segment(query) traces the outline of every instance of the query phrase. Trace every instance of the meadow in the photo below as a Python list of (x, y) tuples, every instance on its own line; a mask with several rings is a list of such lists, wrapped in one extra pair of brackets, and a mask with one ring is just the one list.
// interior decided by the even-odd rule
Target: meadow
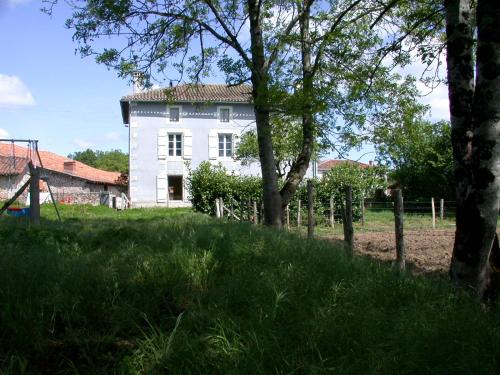
[(454, 293), (446, 277), (399, 275), (390, 265), (348, 255), (328, 241), (306, 241), (298, 234), (252, 226), (247, 223), (224, 222), (185, 210), (141, 209), (118, 212), (102, 207), (62, 206), (63, 223), (57, 222), (51, 207), (43, 207), (42, 226), (30, 229), (23, 221), (0, 217), (0, 374), (304, 374), (327, 373), (352, 374), (490, 374), (500, 370), (500, 318), (497, 309), (486, 310), (466, 294)]

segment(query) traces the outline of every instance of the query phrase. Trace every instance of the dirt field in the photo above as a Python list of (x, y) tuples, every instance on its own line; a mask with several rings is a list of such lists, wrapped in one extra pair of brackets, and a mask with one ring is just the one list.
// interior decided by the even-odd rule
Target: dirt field
[[(450, 264), (454, 237), (454, 230), (421, 230), (417, 231), (405, 231), (406, 259), (407, 268), (419, 273), (432, 273), (436, 272), (441, 273), (447, 272)], [(355, 234), (355, 253), (383, 261), (391, 262), (395, 260), (395, 237), (394, 232), (366, 232)], [(334, 240), (339, 240), (342, 238), (335, 235)]]

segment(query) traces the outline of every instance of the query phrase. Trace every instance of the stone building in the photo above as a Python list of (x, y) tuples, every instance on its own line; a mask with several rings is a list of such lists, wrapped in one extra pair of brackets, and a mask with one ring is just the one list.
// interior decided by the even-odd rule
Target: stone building
[[(59, 203), (74, 204), (99, 204), (101, 192), (107, 191), (112, 194), (119, 195), (127, 190), (125, 176), (118, 172), (109, 172), (94, 168), (80, 162), (46, 151), (39, 151), (40, 156), (44, 169), (41, 176), (40, 189), (41, 193), (48, 192), (47, 181), (50, 185), (55, 198)], [(5, 200), (13, 196), (18, 189), (26, 182), (29, 177), (28, 163), (31, 159), (34, 165), (40, 166), (40, 162), (36, 156), (30, 154), (30, 149), (21, 146), (4, 143), (0, 143), (0, 200)]]

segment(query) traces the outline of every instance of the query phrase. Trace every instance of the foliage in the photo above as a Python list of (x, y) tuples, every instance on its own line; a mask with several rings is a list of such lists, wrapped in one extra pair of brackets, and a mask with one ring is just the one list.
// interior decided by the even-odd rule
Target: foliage
[[(215, 199), (221, 197), (227, 202), (232, 199), (245, 204), (254, 200), (258, 202), (262, 201), (262, 183), (260, 177), (242, 177), (229, 174), (227, 170), (220, 165), (213, 166), (208, 162), (202, 162), (198, 168), (190, 173), (188, 181), (193, 207), (196, 211), (215, 214)], [(360, 203), (362, 198), (367, 199), (374, 196), (377, 190), (385, 189), (384, 180), (385, 169), (378, 167), (362, 168), (353, 163), (346, 162), (329, 170), (321, 180), (312, 180), (315, 191), (315, 211), (320, 215), (328, 215), (330, 207), (330, 197), (334, 197), (335, 206), (339, 211), (345, 201), (345, 187), (348, 185), (352, 186), (353, 194), (353, 208), (355, 220), (360, 217)], [(302, 208), (307, 208), (307, 188), (305, 183), (299, 186), (296, 199), (290, 202), (290, 208), (292, 215), (296, 215), (298, 207), (298, 199), (301, 200)]]
[(495, 373), (500, 339), (500, 316), (482, 308), (471, 298), (456, 293), (442, 277), (398, 275), (387, 265), (356, 257), (350, 257), (327, 241), (308, 241), (285, 232), (214, 220), (202, 215), (177, 210), (141, 209), (118, 212), (102, 207), (61, 207), (64, 226), (55, 221), (52, 207), (42, 207), (42, 227), (28, 229), (5, 218), (0, 218), (0, 300), (2, 323), (0, 327), (0, 372), (4, 374), (216, 374), (323, 373), (359, 374), (368, 372), (384, 374)]
[(382, 132), (380, 128), (377, 134), (378, 139), (377, 150), (379, 160), (394, 168), (390, 178), (401, 185), (405, 199), (412, 200), (428, 200), (432, 197), (450, 200), (455, 200), (453, 166), (453, 159), (451, 141), (451, 127), (449, 123), (444, 121), (433, 123), (417, 119), (409, 119), (397, 127), (393, 128), (389, 131)]
[[(271, 117), (271, 129), (276, 172), (279, 178), (284, 178), (299, 154), (303, 141), (302, 126), (297, 120), (287, 116), (280, 115)], [(244, 133), (241, 138), (238, 148), (236, 157), (241, 160), (243, 165), (250, 164), (259, 160), (259, 155), (257, 135), (257, 131), (253, 130)], [(318, 138), (315, 143), (312, 158), (315, 159), (329, 147)]]
[[(346, 162), (332, 168), (324, 174), (322, 180), (313, 180), (315, 213), (320, 217), (327, 218), (330, 213), (330, 198), (333, 197), (334, 201), (334, 209), (339, 213), (345, 205), (345, 188), (350, 185), (352, 189), (353, 213), (353, 219), (358, 220), (361, 215), (361, 200), (373, 198), (378, 191), (385, 189), (385, 169), (380, 167), (362, 168), (354, 163)], [(306, 207), (307, 201), (307, 187), (305, 183), (300, 186), (297, 195), (297, 199), (300, 199), (303, 207)], [(297, 206), (298, 202), (295, 200), (290, 203), (290, 210), (295, 215), (298, 208)]]
[(120, 172), (128, 175), (129, 162), (129, 158), (127, 154), (120, 150), (116, 150), (104, 151), (88, 149), (84, 151), (77, 151), (67, 156), (74, 160), (76, 160), (88, 165), (102, 170)]
[[(97, 62), (117, 70), (120, 76), (129, 77), (136, 71), (143, 71), (148, 84), (157, 75), (163, 80), (172, 73), (180, 83), (186, 73), (191, 81), (199, 82), (216, 68), (225, 74), (227, 82), (233, 84), (251, 81), (258, 133), (259, 152), (264, 183), (266, 222), (271, 225), (279, 225), (278, 211), (291, 199), (307, 168), (317, 139), (335, 148), (359, 146), (371, 128), (380, 124), (388, 112), (399, 113), (397, 98), (401, 92), (415, 102), (414, 88), (403, 78), (390, 72), (394, 66), (407, 64), (416, 45), (436, 33), (430, 25), (439, 25), (442, 18), (435, 0), (422, 5), (395, 1), (387, 3), (373, 0), (309, 1), (249, 1), (245, 2), (223, 1), (120, 1), (94, 0), (71, 3), (73, 13), (66, 25), (74, 31), (73, 37), (82, 56), (95, 56)], [(276, 169), (269, 118), (274, 111), (301, 120), (301, 146), (293, 158), (285, 158), (293, 161), (282, 190), (278, 191), (278, 180), (272, 172)], [(97, 42), (101, 37), (115, 42), (112, 47)], [(49, 12), (57, 0), (47, 0)], [(403, 43), (410, 38), (414, 38), (411, 43)]]
[(215, 199), (222, 198), (227, 202), (231, 200), (245, 204), (254, 200), (259, 202), (262, 198), (262, 182), (260, 178), (249, 176), (238, 176), (231, 174), (221, 165), (213, 165), (206, 161), (201, 163), (196, 170), (190, 172), (187, 181), (188, 188), (190, 192), (192, 205), (196, 211), (215, 214)]

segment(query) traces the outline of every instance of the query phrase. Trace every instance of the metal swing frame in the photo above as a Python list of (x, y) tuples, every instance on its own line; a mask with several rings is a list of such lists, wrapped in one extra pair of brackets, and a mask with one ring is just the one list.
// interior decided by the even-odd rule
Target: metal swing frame
[[(40, 176), (40, 172), (45, 170), (38, 148), (38, 140), (24, 139), (0, 139), (0, 142), (10, 142), (13, 146), (16, 143), (28, 143), (28, 155), (27, 159), (29, 160), (28, 165), (30, 172), (30, 177), (22, 187), (0, 208), (0, 216), (15, 202), (28, 186), (30, 186), (30, 208), (32, 208), (34, 202), (37, 206), (38, 212), (38, 216), (34, 221), (37, 225), (39, 221), (39, 207), (38, 180), (40, 179), (46, 182), (52, 202), (56, 212), (59, 221), (62, 221), (56, 202), (55, 202), (51, 187), (49, 182), (47, 176)], [(39, 167), (35, 166), (32, 162), (34, 156), (38, 159)], [(14, 163), (16, 162), (14, 153), (13, 155), (14, 159)], [(33, 222), (33, 215), (31, 217)], [(36, 197), (32, 196), (36, 195)]]

